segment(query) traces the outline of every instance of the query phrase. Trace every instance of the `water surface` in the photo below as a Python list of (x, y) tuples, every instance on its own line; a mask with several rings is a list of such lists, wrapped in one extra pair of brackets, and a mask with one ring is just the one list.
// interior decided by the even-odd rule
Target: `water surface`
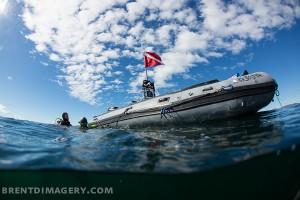
[(261, 112), (254, 115), (230, 119), (214, 121), (182, 127), (165, 128), (161, 127), (131, 130), (103, 129), (93, 129), (85, 131), (81, 130), (77, 127), (65, 128), (50, 124), (44, 124), (7, 118), (0, 118), (0, 169), (66, 169), (123, 172), (179, 173), (199, 172), (208, 169), (239, 163), (252, 158), (272, 152), (279, 153), (283, 149), (295, 150), (300, 142), (300, 104), (279, 109), (270, 111)]

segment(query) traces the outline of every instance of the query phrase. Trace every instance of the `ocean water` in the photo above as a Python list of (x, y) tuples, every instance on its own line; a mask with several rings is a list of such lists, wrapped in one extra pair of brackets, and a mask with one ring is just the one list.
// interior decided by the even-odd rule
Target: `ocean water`
[(283, 149), (289, 149), (291, 152), (297, 150), (300, 143), (300, 103), (279, 109), (262, 112), (252, 115), (229, 119), (206, 122), (202, 124), (189, 125), (185, 127), (136, 129), (135, 130), (99, 129), (81, 130), (77, 127), (65, 128), (56, 125), (17, 120), (9, 118), (0, 118), (0, 169), (67, 169), (117, 172), (152, 173), (192, 173), (226, 166), (230, 166), (267, 154), (274, 152), (279, 155)]

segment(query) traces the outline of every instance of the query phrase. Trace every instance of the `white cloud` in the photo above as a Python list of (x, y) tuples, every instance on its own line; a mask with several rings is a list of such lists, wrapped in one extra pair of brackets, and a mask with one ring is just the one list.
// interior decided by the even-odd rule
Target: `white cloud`
[(155, 68), (153, 78), (158, 88), (166, 86), (170, 86), (170, 84), (167, 84), (166, 81), (171, 79), (173, 75), (188, 72), (191, 67), (195, 66), (195, 63), (205, 63), (207, 62), (206, 58), (199, 56), (198, 54), (187, 52), (170, 51), (170, 52), (162, 54), (162, 57), (165, 64), (164, 66)]
[(118, 79), (114, 79), (116, 80), (111, 81), (111, 83), (118, 85), (122, 84), (124, 82)]
[(130, 65), (126, 66), (126, 68), (130, 73), (132, 76), (135, 76), (140, 72), (144, 71), (144, 66), (140, 64), (141, 65)]
[(7, 78), (9, 81), (13, 80), (13, 77), (12, 76), (8, 76)]
[(17, 119), (21, 119), (21, 118), (20, 116), (13, 113), (9, 110), (8, 111), (7, 107), (1, 104), (0, 105), (0, 116), (5, 117), (9, 117)]
[(51, 53), (49, 56), (50, 59), (54, 61), (60, 61), (61, 60), (59, 56), (57, 54)]
[(177, 38), (176, 45), (175, 47), (177, 50), (186, 52), (196, 50), (205, 50), (207, 49), (208, 41), (212, 40), (211, 39), (211, 36), (207, 33), (198, 34), (187, 30), (183, 30), (185, 31), (180, 32)]
[(0, 14), (4, 13), (6, 10), (7, 5), (8, 1), (9, 0), (0, 0)]
[(49, 66), (49, 63), (45, 62), (39, 62), (44, 66)]
[[(218, 0), (195, 0), (191, 5), (189, 0), (138, 0), (134, 1), (122, 0), (101, 1), (97, 0), (54, 0), (44, 1), (24, 0), (24, 10), (22, 14), (22, 18), (29, 32), (25, 37), (34, 43), (36, 51), (46, 54), (50, 60), (61, 63), (61, 73), (59, 80), (65, 82), (71, 95), (85, 102), (92, 104), (97, 103), (99, 94), (104, 90), (113, 90), (115, 87), (108, 87), (109, 77), (119, 76), (128, 69), (131, 75), (128, 83), (131, 87), (130, 92), (137, 92), (144, 77), (143, 67), (137, 63), (142, 63), (142, 53), (144, 49), (151, 49), (159, 53), (162, 57), (165, 65), (148, 72), (156, 82), (157, 87), (168, 87), (174, 75), (188, 73), (190, 69), (200, 63), (207, 63), (211, 57), (221, 58), (227, 52), (237, 54), (247, 47), (249, 42), (256, 42), (265, 38), (277, 30), (291, 27), (300, 16), (299, 0), (237, 0), (226, 2)], [(124, 58), (133, 62), (126, 67), (122, 64)]]
[(0, 114), (8, 114), (9, 112), (5, 106), (1, 104), (0, 105)]
[(116, 71), (115, 70), (114, 75), (120, 76), (119, 75), (123, 74), (123, 72), (121, 71)]

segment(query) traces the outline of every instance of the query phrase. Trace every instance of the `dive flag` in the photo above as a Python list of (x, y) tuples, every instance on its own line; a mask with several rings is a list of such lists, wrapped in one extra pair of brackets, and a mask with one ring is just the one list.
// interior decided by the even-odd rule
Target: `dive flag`
[(144, 58), (145, 68), (155, 67), (155, 66), (163, 64), (161, 59), (160, 56), (153, 52), (144, 52)]

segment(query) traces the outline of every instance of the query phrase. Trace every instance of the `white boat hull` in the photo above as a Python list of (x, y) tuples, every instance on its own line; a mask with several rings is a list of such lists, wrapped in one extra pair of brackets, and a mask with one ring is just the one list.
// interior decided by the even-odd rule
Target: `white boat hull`
[[(247, 75), (242, 77), (232, 78), (223, 81), (210, 84), (197, 86), (173, 93), (160, 96), (112, 111), (99, 116), (95, 117), (93, 123), (99, 127), (126, 128), (132, 128), (143, 127), (176, 125), (192, 123), (200, 123), (209, 120), (225, 118), (256, 112), (270, 103), (274, 96), (277, 85), (275, 81), (267, 74), (262, 72)], [(167, 99), (166, 101), (160, 101)]]

